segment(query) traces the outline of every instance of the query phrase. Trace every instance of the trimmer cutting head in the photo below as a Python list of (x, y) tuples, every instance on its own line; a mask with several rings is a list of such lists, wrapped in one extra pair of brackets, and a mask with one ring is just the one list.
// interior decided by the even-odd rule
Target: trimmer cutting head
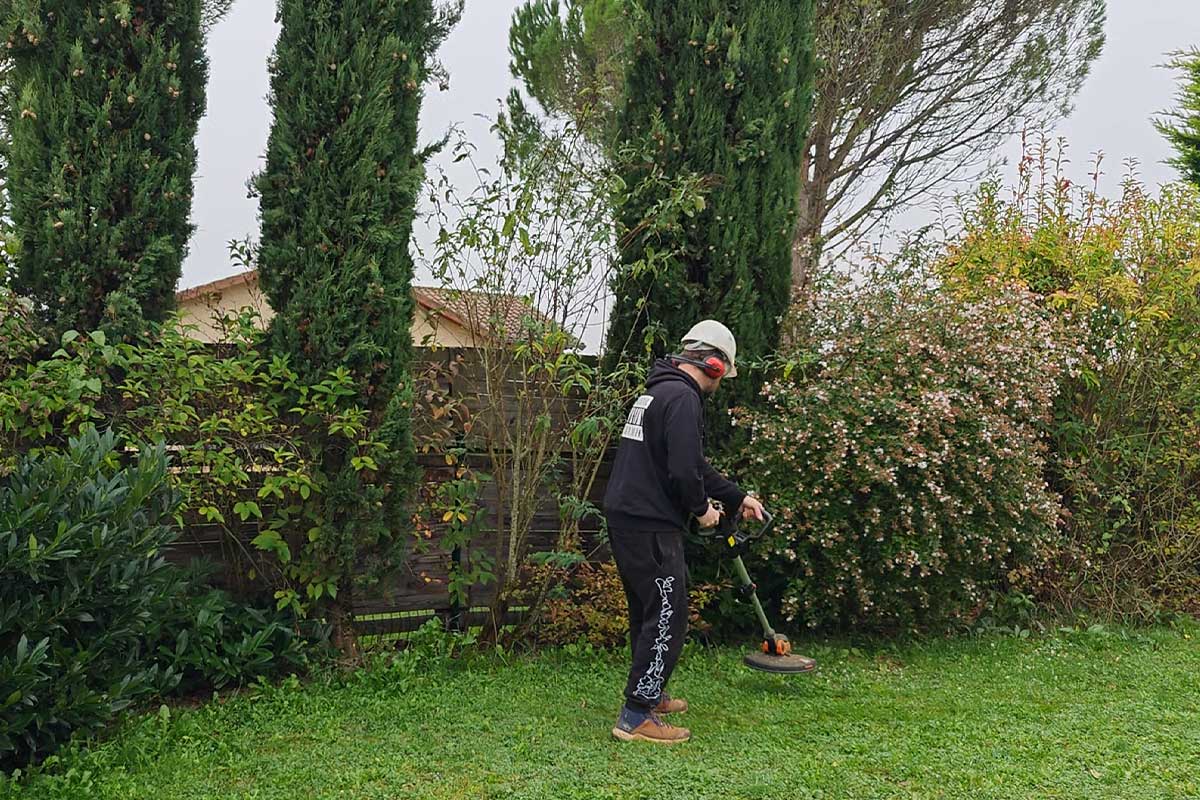
[(783, 674), (793, 674), (809, 672), (815, 670), (815, 660), (792, 653), (790, 643), (785, 635), (777, 634), (773, 638), (764, 640), (760, 652), (751, 653), (744, 657), (744, 663), (751, 668), (762, 671)]
[(811, 672), (816, 668), (813, 660), (802, 656), (792, 654), (781, 656), (758, 652), (745, 655), (744, 662), (748, 667), (761, 671), (782, 674), (795, 674)]

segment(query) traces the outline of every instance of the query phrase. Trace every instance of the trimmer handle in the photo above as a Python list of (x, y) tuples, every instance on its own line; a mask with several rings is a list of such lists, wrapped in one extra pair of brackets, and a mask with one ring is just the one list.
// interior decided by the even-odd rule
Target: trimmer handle
[(720, 539), (729, 548), (733, 550), (742, 550), (749, 541), (762, 537), (772, 528), (774, 521), (773, 515), (763, 508), (764, 520), (758, 528), (748, 532), (742, 529), (740, 525), (744, 520), (731, 514), (717, 503), (713, 504), (721, 510), (721, 518), (717, 525), (710, 528), (700, 528), (698, 532), (701, 536)]
[(774, 523), (774, 516), (764, 508), (762, 512), (764, 519), (761, 526), (758, 530), (749, 535), (748, 539), (756, 539), (760, 538), (770, 531)]

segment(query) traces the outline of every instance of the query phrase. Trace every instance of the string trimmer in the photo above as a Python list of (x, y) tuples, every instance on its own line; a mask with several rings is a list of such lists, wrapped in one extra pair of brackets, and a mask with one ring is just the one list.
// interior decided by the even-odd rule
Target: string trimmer
[(748, 532), (740, 529), (738, 515), (727, 513), (719, 501), (710, 501), (720, 513), (720, 521), (712, 528), (698, 530), (699, 535), (714, 539), (727, 557), (731, 556), (734, 569), (741, 583), (738, 592), (743, 599), (749, 597), (763, 631), (763, 638), (760, 650), (746, 655), (743, 663), (754, 669), (775, 673), (792, 674), (810, 672), (815, 669), (815, 660), (792, 653), (790, 642), (786, 636), (775, 632), (768, 620), (756, 592), (756, 584), (751, 580), (741, 556), (748, 551), (750, 542), (763, 536), (773, 527), (774, 517), (764, 510), (764, 523), (755, 530)]

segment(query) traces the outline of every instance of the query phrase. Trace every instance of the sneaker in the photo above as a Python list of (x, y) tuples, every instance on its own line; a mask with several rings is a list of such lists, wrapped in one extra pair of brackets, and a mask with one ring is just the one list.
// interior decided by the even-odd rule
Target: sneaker
[(688, 704), (686, 700), (682, 698), (674, 698), (665, 692), (663, 692), (660, 701), (653, 711), (659, 714), (669, 714), (673, 713), (678, 714), (688, 711)]
[(612, 729), (613, 736), (622, 741), (632, 741), (639, 740), (668, 745), (687, 741), (690, 737), (690, 731), (681, 727), (674, 726), (664, 721), (654, 712), (638, 712), (623, 707), (616, 725)]

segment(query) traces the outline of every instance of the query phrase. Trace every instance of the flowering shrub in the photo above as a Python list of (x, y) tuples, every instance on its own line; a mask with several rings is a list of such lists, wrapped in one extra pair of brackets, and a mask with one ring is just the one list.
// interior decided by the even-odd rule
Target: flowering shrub
[(1059, 381), (1075, 359), (1033, 294), (999, 286), (986, 298), (963, 303), (917, 277), (888, 272), (854, 287), (844, 280), (824, 288), (813, 303), (797, 305), (785, 327), (791, 330), (759, 408), (736, 412), (736, 424), (750, 428), (747, 459), (768, 506), (779, 513), (774, 532), (757, 553), (767, 562), (756, 573), (781, 581), (784, 618), (812, 627), (859, 625), (879, 628), (912, 627), (945, 622), (975, 610), (992, 588), (1022, 580), (1053, 539), (1059, 506), (1045, 482), (1041, 433), (1049, 422)]

